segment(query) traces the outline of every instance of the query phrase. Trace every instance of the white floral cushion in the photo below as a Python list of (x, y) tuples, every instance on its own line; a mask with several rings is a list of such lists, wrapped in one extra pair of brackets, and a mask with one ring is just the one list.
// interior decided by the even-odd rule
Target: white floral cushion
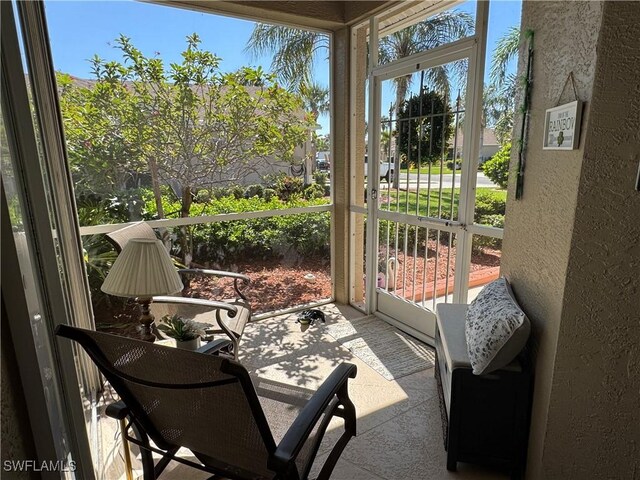
[(484, 287), (475, 300), (469, 305), (466, 316), (465, 332), (469, 357), (474, 374), (479, 375), (486, 374), (504, 367), (513, 361), (526, 344), (530, 331), (530, 322), (515, 300), (509, 284), (505, 278), (499, 278)]

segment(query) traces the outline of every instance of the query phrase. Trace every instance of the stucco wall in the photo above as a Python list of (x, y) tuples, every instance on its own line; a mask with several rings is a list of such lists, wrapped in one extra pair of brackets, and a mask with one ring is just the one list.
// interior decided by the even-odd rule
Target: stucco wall
[(591, 103), (592, 117), (585, 131), (585, 144), (564, 297), (543, 461), (545, 478), (617, 478), (640, 479), (640, 193), (634, 189), (640, 153), (640, 2), (605, 2), (597, 49), (598, 59)]
[(331, 61), (332, 79), (332, 120), (331, 127), (333, 148), (332, 177), (332, 186), (334, 205), (332, 227), (332, 257), (334, 276), (334, 289), (336, 302), (347, 304), (350, 296), (349, 287), (349, 202), (350, 196), (349, 167), (350, 107), (349, 95), (350, 77), (350, 60), (351, 37), (349, 28), (344, 28), (334, 33), (333, 37)]
[[(529, 1), (523, 3), (522, 30), (532, 29), (535, 33), (532, 96), (523, 198), (515, 201), (515, 171), (517, 164), (517, 155), (512, 156), (503, 248), (502, 272), (513, 284), (516, 295), (531, 319), (533, 329), (532, 340), (536, 373), (528, 462), (528, 478), (544, 478), (541, 471), (547, 427), (547, 415), (552, 389), (556, 347), (561, 319), (567, 272), (585, 141), (583, 134), (579, 150), (570, 151), (542, 151), (545, 110), (555, 106), (559, 99), (563, 102), (573, 100), (573, 91), (570, 85), (563, 91), (568, 74), (573, 71), (579, 98), (587, 102), (583, 115), (583, 133), (590, 122), (590, 101), (595, 73), (596, 47), (602, 14), (602, 2), (537, 2)], [(525, 72), (525, 56), (522, 50), (519, 72)], [(516, 123), (514, 130), (518, 135), (521, 127)]]

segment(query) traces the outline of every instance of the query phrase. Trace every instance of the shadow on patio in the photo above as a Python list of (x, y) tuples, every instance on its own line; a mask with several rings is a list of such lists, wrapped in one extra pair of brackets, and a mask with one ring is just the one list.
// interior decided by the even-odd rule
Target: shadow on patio
[[(285, 402), (293, 417), (307, 399), (338, 364), (346, 361), (357, 365), (359, 375), (349, 383), (350, 396), (357, 408), (358, 420), (358, 436), (349, 443), (337, 465), (332, 478), (339, 480), (411, 480), (455, 478), (460, 479), (479, 479), (508, 478), (496, 471), (460, 463), (456, 473), (447, 472), (436, 386), (432, 367), (389, 381), (352, 353), (329, 334), (326, 327), (335, 323), (352, 321), (362, 317), (360, 312), (350, 307), (330, 304), (319, 308), (325, 312), (327, 324), (317, 323), (304, 330), (295, 320), (297, 314), (289, 314), (253, 322), (247, 326), (241, 345), (241, 360), (252, 374), (258, 393), (266, 398)], [(208, 475), (172, 462), (163, 475), (166, 480), (203, 479)], [(337, 439), (341, 420), (336, 419), (330, 426), (317, 457), (316, 465), (323, 463), (332, 443)], [(274, 432), (277, 441), (283, 432)]]

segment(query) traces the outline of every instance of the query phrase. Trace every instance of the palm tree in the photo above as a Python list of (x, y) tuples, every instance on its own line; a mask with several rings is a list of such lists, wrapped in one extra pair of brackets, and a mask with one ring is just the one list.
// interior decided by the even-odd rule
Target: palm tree
[(493, 53), (490, 74), (491, 83), (499, 89), (515, 81), (514, 76), (507, 73), (507, 69), (510, 61), (516, 57), (518, 53), (520, 42), (520, 30), (519, 26), (512, 26), (498, 41)]
[[(454, 10), (439, 13), (432, 17), (387, 36), (381, 38), (379, 44), (380, 51), (379, 56), (380, 63), (388, 63), (398, 59), (443, 45), (467, 36), (472, 31), (474, 24), (473, 17), (467, 13)], [(456, 62), (452, 64), (428, 69), (422, 72), (421, 89), (426, 84), (434, 90), (442, 93), (445, 98), (449, 97), (451, 75), (457, 76), (459, 83), (464, 83), (464, 74), (466, 70), (466, 62)], [(394, 78), (396, 97), (394, 106), (396, 120), (401, 109), (413, 76), (407, 75)], [(400, 160), (399, 143), (397, 143), (394, 161), (394, 172), (400, 172)], [(399, 175), (395, 175), (393, 188), (398, 188)]]
[[(314, 123), (317, 124), (318, 118), (321, 114), (329, 113), (330, 105), (329, 89), (314, 82), (311, 83), (302, 85), (300, 94), (302, 98), (305, 110), (311, 114)], [(311, 153), (311, 158), (314, 163), (311, 168), (315, 170), (315, 162), (317, 154), (318, 145), (317, 140), (317, 135), (314, 130), (311, 134), (311, 144), (312, 148)]]
[(485, 89), (484, 107), (488, 114), (486, 117), (488, 121), (493, 123), (498, 140), (503, 144), (509, 141), (512, 133), (515, 104), (515, 99), (517, 91), (517, 80), (515, 75), (508, 72), (508, 67), (511, 61), (518, 56), (520, 41), (520, 26), (512, 26), (498, 41), (493, 52), (490, 73), (490, 84)]
[(301, 92), (304, 87), (312, 85), (312, 69), (314, 61), (321, 52), (328, 56), (329, 48), (329, 36), (321, 33), (282, 26), (257, 23), (244, 50), (249, 52), (255, 57), (265, 54), (272, 53), (273, 57), (271, 69), (285, 85), (297, 92)]
[(318, 117), (323, 114), (328, 113), (330, 109), (330, 104), (329, 89), (314, 82), (313, 82), (308, 85), (302, 85), (300, 94), (306, 110), (312, 114), (314, 122), (317, 122)]
[[(324, 34), (287, 27), (257, 23), (246, 47), (246, 51), (251, 52), (254, 56), (270, 53), (274, 55), (271, 67), (286, 84), (298, 92), (302, 92), (306, 86), (311, 84), (313, 62), (319, 53), (325, 51), (328, 55), (329, 37)], [(472, 15), (455, 10), (440, 13), (402, 30), (381, 38), (379, 45), (379, 58), (381, 63), (386, 63), (457, 40), (466, 36), (472, 31), (474, 23)], [(453, 70), (446, 65), (428, 70), (424, 76), (428, 84), (439, 91), (448, 93), (450, 86), (449, 80)], [(394, 80), (396, 92), (395, 112), (396, 116), (406, 96), (411, 80), (411, 75), (399, 77)], [(396, 151), (395, 171), (399, 172), (399, 155)], [(454, 67), (460, 70), (466, 67), (457, 62)], [(397, 182), (398, 174), (393, 181)]]

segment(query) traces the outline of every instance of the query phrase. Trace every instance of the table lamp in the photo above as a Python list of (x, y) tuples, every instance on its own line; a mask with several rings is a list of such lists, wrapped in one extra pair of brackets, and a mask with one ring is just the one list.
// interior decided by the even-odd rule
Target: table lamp
[(182, 290), (183, 285), (179, 275), (166, 249), (160, 240), (135, 238), (130, 239), (114, 263), (101, 287), (102, 291), (108, 294), (123, 297), (135, 297), (141, 308), (140, 321), (142, 325), (142, 339), (152, 342), (156, 340), (152, 330), (154, 319), (149, 308), (153, 296), (174, 294)]

